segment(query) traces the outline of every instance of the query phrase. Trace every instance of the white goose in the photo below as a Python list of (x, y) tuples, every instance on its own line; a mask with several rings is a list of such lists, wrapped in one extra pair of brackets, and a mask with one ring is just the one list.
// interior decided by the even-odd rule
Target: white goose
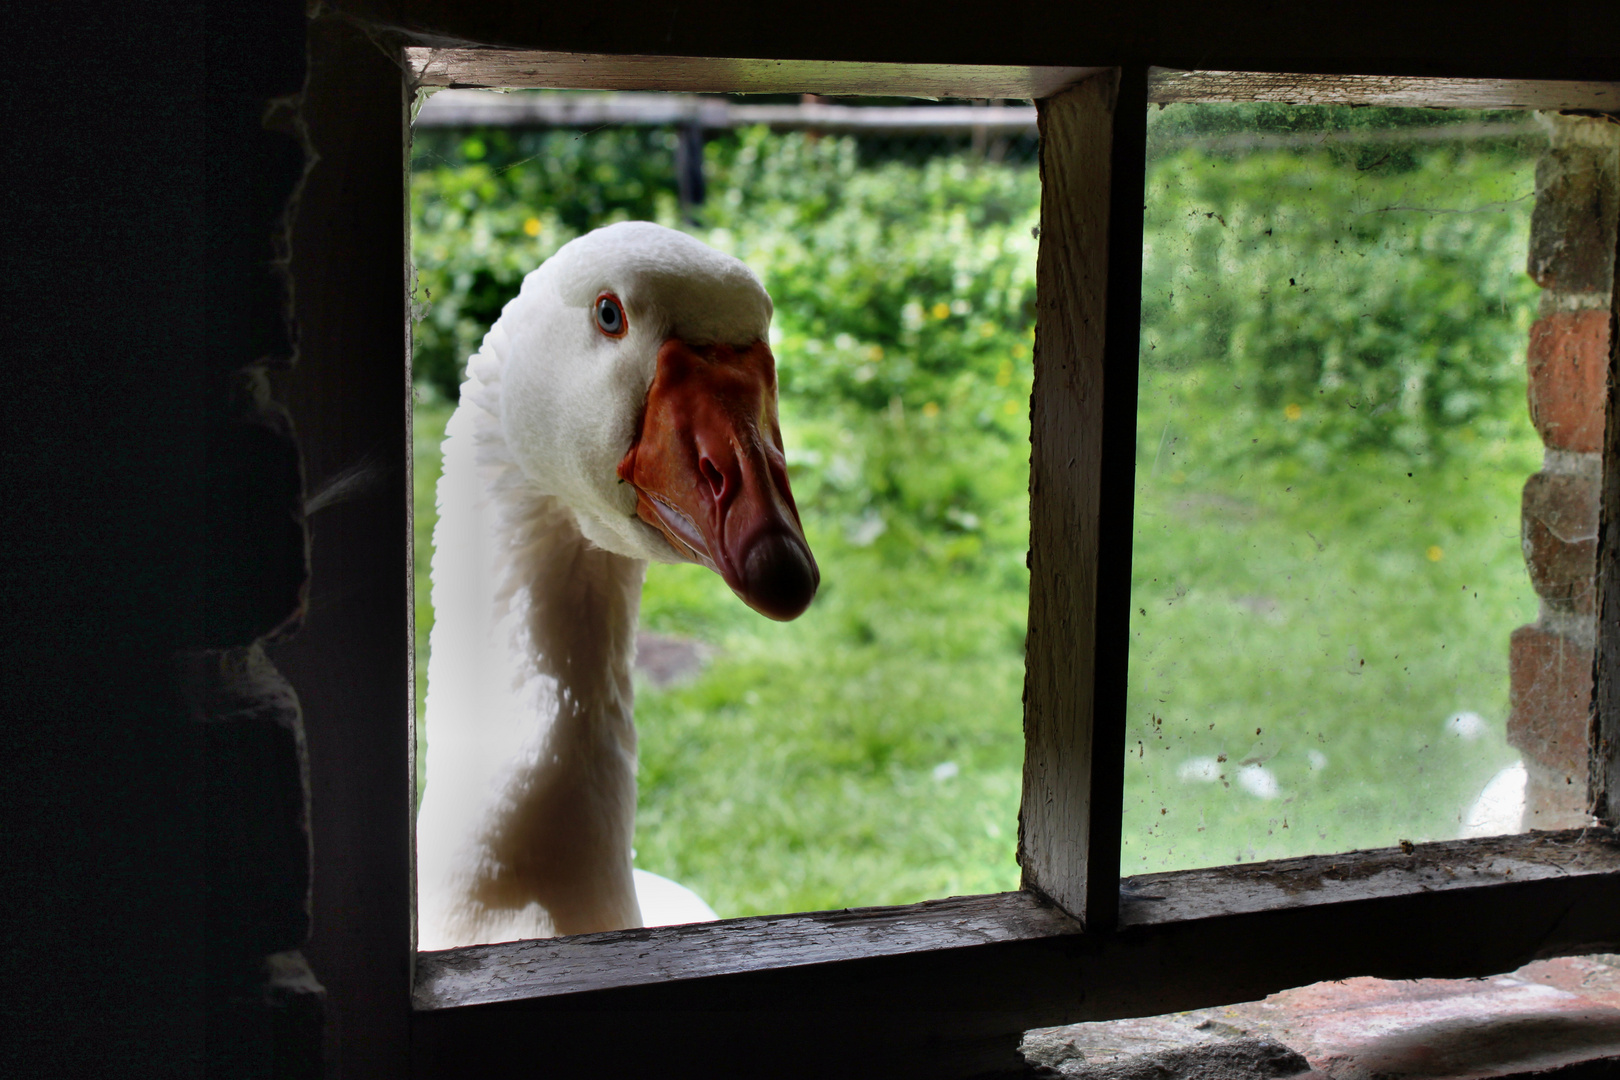
[(636, 797), (631, 671), (640, 594), (647, 561), (694, 561), (715, 569), (747, 604), (773, 619), (793, 619), (808, 606), (820, 582), (789, 489), (776, 414), (776, 378), (767, 336), (773, 305), (744, 264), (674, 230), (647, 223), (621, 223), (576, 238), (528, 276), (469, 362), (460, 402), (447, 428), (432, 572), (435, 612), (427, 695), (428, 779), (417, 828), (419, 949), (641, 926), (631, 853)]

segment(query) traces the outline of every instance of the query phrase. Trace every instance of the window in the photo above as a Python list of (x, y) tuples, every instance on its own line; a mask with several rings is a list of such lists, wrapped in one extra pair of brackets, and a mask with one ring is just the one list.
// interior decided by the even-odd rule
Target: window
[[(787, 624), (759, 617), (707, 567), (650, 563), (641, 592), (634, 709), (638, 759), (633, 866), (688, 886), (724, 917), (884, 905), (1017, 888), (1014, 852), (1023, 755), (1021, 690), (1028, 595), (1028, 417), (1040, 185), (1034, 104), (804, 100), (802, 95), (723, 97), (640, 92), (461, 90), (434, 92), (413, 121), (412, 238), (418, 296), (428, 298), (413, 341), (418, 725), (418, 872), (423, 875), (438, 752), (477, 724), (424, 696), (429, 632), (428, 534), (436, 519), (439, 433), (455, 407), (460, 369), (530, 270), (575, 236), (626, 215), (676, 227), (751, 264), (776, 302), (770, 340), (780, 383), (778, 409), (793, 497), (824, 584), (813, 608)], [(689, 921), (651, 897), (642, 898), (644, 925)], [(417, 930), (422, 948), (446, 948), (428, 921)]]
[[(1572, 123), (1526, 112), (1265, 103), (1150, 107), (1134, 546), (1124, 870), (1137, 873), (1514, 832), (1527, 768), (1550, 764), (1529, 729), (1559, 722), (1523, 699), (1526, 650), (1510, 679), (1510, 636), (1541, 618), (1520, 535), (1521, 491), (1543, 465), (1544, 443), (1527, 408), (1527, 347), (1542, 291), (1527, 272), (1538, 164)], [(1562, 471), (1554, 481), (1564, 516), (1596, 484)], [(1546, 598), (1549, 620), (1574, 622), (1589, 590)], [(1573, 562), (1567, 543), (1548, 535), (1530, 546), (1538, 564)]]
[[(876, 1054), (924, 1040), (946, 1049), (964, 1075), (1009, 1063), (1018, 1030), (1044, 1024), (1135, 1015), (1258, 997), (1274, 989), (1353, 974), (1397, 976), (1486, 974), (1538, 956), (1614, 945), (1620, 854), (1604, 831), (1533, 834), (1119, 878), (1137, 387), (1146, 108), (1150, 101), (1295, 100), (1306, 93), (1348, 103), (1540, 108), (1613, 108), (1614, 88), (1601, 84), (1534, 84), (1073, 69), (984, 69), (709, 62), (448, 50), (410, 51), (411, 71), (440, 84), (836, 92), (855, 87), (970, 97), (1036, 97), (1042, 114), (1043, 190), (1032, 470), (1031, 611), (1026, 690), (1026, 755), (1021, 844), (1025, 891), (894, 908), (775, 917), (467, 949), (417, 960), (410, 1027), (430, 1070), (477, 1062), (591, 1061), (588, 1043), (632, 1024), (670, 1051), (752, 1038), (750, 1014), (797, 1018), (779, 1032), (812, 1062), (835, 1012), (840, 1052), (859, 1042)], [(390, 715), (357, 717), (345, 747), (316, 747), (317, 844), (317, 918), (339, 919), (347, 958), (320, 972), (336, 988), (352, 974), (355, 1001), (342, 1037), (387, 1030), (404, 1039), (403, 979), (408, 957), (406, 822), (410, 788), (403, 720), (410, 706), (403, 670)], [(404, 99), (377, 90), (378, 65), (353, 45), (357, 73), (322, 92), (371, 86), (352, 107), (356, 118), (405, 114)], [(388, 145), (354, 127), (315, 135), (354, 139), (345, 153), (386, 163)], [(369, 550), (381, 561), (405, 537), (404, 520), (377, 523)], [(375, 594), (404, 610), (404, 565)], [(389, 896), (385, 919), (359, 919), (371, 888)], [(318, 832), (323, 798), (346, 821), (344, 834)], [(321, 845), (354, 864), (323, 879)], [(404, 392), (396, 373), (356, 391)], [(1609, 775), (1608, 739), (1599, 736), (1595, 777)], [(402, 295), (379, 309), (403, 315)], [(390, 645), (407, 654), (408, 633)]]

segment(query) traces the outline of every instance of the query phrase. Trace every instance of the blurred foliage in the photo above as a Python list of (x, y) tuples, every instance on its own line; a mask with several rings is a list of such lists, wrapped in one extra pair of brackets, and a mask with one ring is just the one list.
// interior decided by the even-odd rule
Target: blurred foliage
[[(1148, 157), (1159, 158), (1168, 144), (1195, 140), (1204, 153), (1231, 159), (1257, 147), (1276, 148), (1276, 136), (1298, 136), (1297, 148), (1307, 153), (1328, 152), (1338, 164), (1364, 170), (1373, 162), (1399, 169), (1417, 165), (1441, 143), (1467, 142), (1520, 157), (1538, 152), (1546, 136), (1523, 111), (1372, 107), (1259, 102), (1238, 104), (1185, 104), (1149, 106)], [(1425, 139), (1424, 132), (1440, 132), (1451, 129), (1441, 140)]]
[(673, 134), (657, 129), (614, 128), (596, 132), (485, 129), (470, 133), (428, 128), (415, 134), (412, 165), (414, 297), (418, 317), (414, 331), (413, 364), (416, 383), (454, 401), (465, 364), (525, 276), (570, 239), (599, 226), (622, 220), (659, 220), (669, 224), (675, 213)]
[[(914, 165), (898, 159), (863, 165), (856, 141), (753, 130), (709, 142), (706, 154), (711, 198), (685, 227), (712, 245), (741, 257), (759, 274), (777, 305), (772, 344), (778, 356), (786, 422), (797, 432), (789, 450), (799, 506), (842, 517), (850, 540), (907, 559), (920, 550), (960, 567), (978, 564), (989, 537), (1008, 573), (1021, 574), (1026, 521), (1020, 508), (1025, 483), (1017, 468), (987, 471), (982, 465), (1027, 440), (1039, 179), (1032, 168), (949, 156)], [(430, 132), (416, 147), (413, 192), (419, 320), (415, 346), (416, 380), (430, 394), (454, 399), (465, 361), (528, 270), (584, 229), (635, 216), (679, 225), (674, 189), (672, 133), (612, 129), (593, 133)]]
[[(1449, 838), (1487, 781), (1517, 756), (1506, 743), (1508, 634), (1538, 612), (1519, 549), (1519, 489), (1542, 455), (1525, 406), (1525, 337), (1539, 294), (1525, 273), (1536, 127), (1431, 110), (1265, 109), (1169, 108), (1150, 123), (1132, 586), (1124, 851), (1127, 869), (1158, 870)], [(1488, 135), (1438, 141), (1399, 140), (1414, 128), (1486, 124)], [(1366, 140), (1324, 142), (1322, 131), (1352, 131)]]
[[(424, 131), (415, 147), (416, 379), (432, 393), (454, 400), (463, 363), (528, 271), (583, 230), (636, 217), (681, 227), (747, 261), (765, 281), (779, 312), (773, 332), (784, 392), (803, 439), (792, 449), (806, 500), (846, 519), (850, 533), (899, 554), (924, 544), (953, 558), (974, 553), (989, 533), (1014, 544), (1022, 526), (1000, 512), (1024, 485), (988, 475), (977, 465), (1026, 435), (1039, 183), (1034, 169), (951, 154), (912, 162), (904, 153), (873, 154), (868, 141), (748, 130), (713, 138), (706, 150), (711, 199), (684, 220), (674, 200), (674, 132), (613, 127), (595, 132)], [(1531, 189), (1521, 135), (1439, 144), (1408, 141), (1323, 144), (1317, 134), (1336, 131), (1395, 138), (1406, 128), (1503, 122), (1496, 113), (1264, 106), (1179, 108), (1150, 113), (1151, 169), (1145, 223), (1142, 356), (1146, 369), (1182, 374), (1181, 393), (1231, 403), (1230, 423), (1180, 447), (1182, 466), (1224, 467), (1235, 454), (1319, 463), (1351, 451), (1382, 450), (1431, 465), (1471, 440), (1499, 438), (1523, 384), (1520, 351), (1534, 287), (1517, 265)], [(1227, 140), (1307, 132), (1314, 137), (1285, 152), (1247, 153)]]
[[(1537, 290), (1521, 268), (1533, 184), (1521, 138), (1465, 141), (1440, 146), (1306, 143), (1290, 152), (1220, 153), (1186, 137), (1200, 115), (1214, 114), (1225, 126), (1244, 118), (1206, 109), (1166, 113), (1183, 142), (1156, 131), (1160, 155), (1150, 169), (1144, 249), (1143, 363), (1146, 368), (1186, 373), (1184, 392), (1231, 402), (1227, 421), (1200, 450), (1206, 459), (1292, 455), (1315, 467), (1346, 452), (1380, 449), (1432, 464), (1477, 437), (1501, 438), (1523, 392), (1522, 345)], [(1449, 114), (1433, 110), (1315, 109), (1304, 111), (1372, 124), (1419, 125)], [(1183, 466), (1199, 455), (1187, 446)]]
[(746, 260), (760, 275), (776, 304), (774, 347), (780, 362), (782, 396), (797, 437), (789, 450), (799, 505), (844, 521), (847, 540), (901, 562), (923, 554), (961, 568), (978, 565), (989, 544), (1007, 571), (1020, 575), (1027, 525), (1023, 504), (1031, 361), (1038, 181), (1033, 170), (945, 156), (915, 167), (897, 160), (862, 168), (853, 141), (753, 131), (715, 147), (713, 188), (722, 194), (705, 209), (705, 240)]

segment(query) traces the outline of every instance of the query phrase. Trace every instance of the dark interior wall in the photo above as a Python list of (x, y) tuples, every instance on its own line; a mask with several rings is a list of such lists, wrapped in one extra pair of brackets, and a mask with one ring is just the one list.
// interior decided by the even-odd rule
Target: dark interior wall
[[(294, 0), (9, 4), (0, 19), (9, 48), (0, 133), (0, 349), (8, 382), (0, 396), (0, 874), (1, 1076), (285, 1075), (315, 1067), (296, 1052), (310, 1046), (313, 980), (296, 955), (310, 930), (300, 709), (255, 643), (297, 628), (305, 616), (307, 567), (299, 459), (286, 418), (265, 397), (265, 373), (292, 356), (274, 244), (305, 159), (284, 112), (265, 125), (268, 102), (299, 92), (306, 75), (304, 7)], [(1302, 67), (1612, 78), (1620, 48), (1620, 6), (1564, 2), (1507, 5), (1502, 16), (1435, 1), (1346, 6), (1048, 4), (876, 4), (843, 0), (762, 19), (753, 5), (631, 2), (609, 9), (499, 0), (339, 0), (339, 9), (445, 38), (616, 52), (978, 62), (1108, 63), (1134, 54), (1184, 66), (1248, 56), (1263, 68), (1303, 54)], [(308, 630), (275, 655), (288, 669), (321, 667), (321, 609), (310, 608)], [(369, 318), (390, 319), (404, 292), (382, 283)], [(328, 518), (314, 520), (314, 566), (342, 553), (321, 547)], [(382, 1026), (349, 1037), (397, 1040), (402, 1011)], [(285, 401), (311, 411), (322, 405), (287, 379)], [(337, 867), (324, 881), (363, 890), (364, 876)], [(332, 987), (331, 1015), (367, 988)], [(365, 330), (332, 311), (333, 340)], [(328, 118), (353, 114), (336, 81)], [(376, 216), (400, 209), (374, 206), (356, 228), (390, 228)], [(341, 616), (364, 620), (364, 597), (349, 596)], [(311, 475), (351, 464), (347, 447)], [(336, 843), (320, 856), (341, 865), (348, 853)], [(363, 456), (372, 446), (358, 426), (352, 448)], [(333, 709), (332, 731), (353, 717)]]
[[(0, 348), (6, 379), (0, 395), (0, 745), (4, 918), (0, 920), (0, 1074), (15, 1076), (201, 1075), (208, 1041), (209, 980), (261, 946), (267, 923), (219, 918), (233, 906), (220, 889), (248, 890), (257, 846), (287, 839), (219, 828), (208, 802), (233, 797), (216, 752), (232, 750), (178, 674), (177, 655), (243, 647), (296, 614), (303, 570), (297, 458), (289, 438), (254, 400), (252, 366), (290, 355), (273, 258), (274, 223), (303, 166), (298, 142), (261, 126), (268, 99), (297, 92), (303, 80), (303, 11), (297, 2), (242, 4), (121, 2), (7, 6), (0, 22), (11, 55), (0, 132)], [(284, 914), (275, 938), (301, 932)]]
[(1493, 77), (1601, 78), (1620, 54), (1620, 7), (1590, 0), (1464, 4), (1454, 0), (1365, 0), (1352, 4), (1290, 4), (1264, 0), (1218, 3), (1197, 0), (1121, 3), (1116, 0), (1012, 0), (992, 5), (964, 0), (874, 3), (864, 0), (822, 0), (808, 18), (803, 7), (723, 0), (699, 4), (628, 0), (610, 7), (491, 0), (335, 0), (334, 7), (447, 45), (461, 40), (512, 47), (623, 54), (997, 64), (1114, 65), (1135, 60), (1183, 68), (1473, 75)]

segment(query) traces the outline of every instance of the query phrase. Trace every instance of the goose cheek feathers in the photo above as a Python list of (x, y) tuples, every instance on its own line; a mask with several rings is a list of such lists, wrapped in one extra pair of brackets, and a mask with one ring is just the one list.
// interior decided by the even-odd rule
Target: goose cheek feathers
[(635, 495), (618, 483), (613, 469), (633, 436), (646, 387), (651, 381), (653, 360), (636, 329), (622, 339), (608, 339), (591, 328), (589, 309), (557, 307), (550, 317), (523, 328), (506, 375), (508, 386), (502, 396), (501, 424), (516, 463), (538, 491), (560, 497), (573, 511), (582, 533), (601, 548), (629, 558), (670, 560), (660, 536), (635, 519)]

